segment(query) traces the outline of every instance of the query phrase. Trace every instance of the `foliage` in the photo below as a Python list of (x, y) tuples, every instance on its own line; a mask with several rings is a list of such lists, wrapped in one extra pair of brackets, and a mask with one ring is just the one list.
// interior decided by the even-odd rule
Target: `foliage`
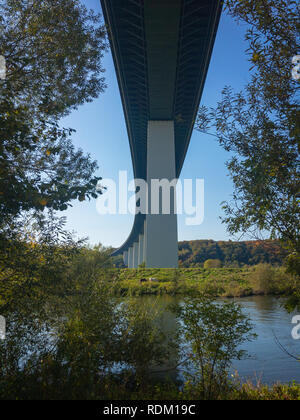
[(156, 303), (150, 305), (142, 299), (132, 299), (125, 301), (120, 310), (120, 316), (118, 327), (118, 331), (121, 337), (121, 344), (120, 351), (125, 350), (121, 356), (122, 361), (128, 365), (133, 367), (135, 372), (138, 383), (144, 385), (149, 379), (149, 375), (154, 368), (154, 364), (159, 365), (167, 361), (170, 351), (169, 347), (170, 343), (166, 345), (167, 338), (159, 326), (152, 321), (158, 319), (161, 314)]
[(14, 104), (36, 118), (45, 118), (64, 115), (79, 105), (96, 98), (105, 86), (102, 76), (103, 70), (101, 62), (102, 54), (106, 47), (104, 25), (100, 24), (99, 16), (95, 15), (93, 11), (88, 11), (84, 5), (76, 0), (44, 0), (40, 1), (32, 0), (3, 0), (0, 5), (0, 54), (5, 57), (7, 66), (7, 78), (1, 85), (1, 91), (4, 98), (12, 99)]
[[(240, 401), (245, 401), (250, 400), (254, 401), (261, 400), (277, 401), (298, 400), (300, 399), (300, 385), (296, 383), (284, 384), (277, 383), (270, 386), (260, 383), (254, 384), (249, 381), (246, 383), (241, 383), (237, 380), (233, 380), (224, 392), (215, 396), (215, 399), (219, 400)], [(198, 389), (197, 384), (195, 385), (189, 384), (188, 389), (186, 387), (183, 393), (179, 394), (180, 399), (191, 400), (201, 400), (201, 394)], [(176, 394), (173, 390), (173, 395)]]
[(56, 290), (57, 294), (63, 293), (65, 285), (64, 279), (66, 272), (70, 266), (73, 259), (83, 245), (83, 240), (75, 241), (70, 233), (64, 231), (65, 219), (55, 217), (51, 212), (48, 216), (42, 214), (33, 218), (28, 214), (16, 220), (14, 224), (10, 224), (7, 230), (1, 232), (0, 239), (0, 306), (2, 311), (8, 308), (20, 307), (21, 300), (25, 311), (25, 307), (30, 311), (36, 302), (41, 308), (49, 290)]
[(249, 382), (239, 387), (235, 388), (231, 394), (228, 399), (233, 400), (263, 400), (276, 401), (280, 400), (284, 401), (291, 400), (300, 400), (300, 388), (299, 384), (294, 383), (286, 384), (282, 384), (278, 383), (271, 386), (264, 385), (259, 383), (255, 385)]
[(262, 231), (269, 231), (272, 238), (280, 238), (290, 253), (300, 254), (299, 230), (300, 211), (298, 197), (299, 185), (300, 120), (298, 91), (300, 83), (292, 77), (292, 58), (299, 53), (299, 3), (293, 0), (243, 0), (239, 1), (227, 0), (224, 5), (228, 13), (234, 19), (247, 25), (245, 38), (248, 45), (247, 52), (252, 70), (250, 81), (241, 92), (236, 93), (228, 86), (224, 88), (221, 100), (214, 109), (208, 110), (205, 106), (200, 109), (196, 126), (199, 131), (206, 132), (213, 129), (212, 135), (216, 136), (221, 146), (233, 155), (226, 163), (235, 188), (232, 202), (224, 203), (225, 216), (223, 220), (232, 234), (250, 232), (257, 238)]
[(228, 376), (230, 367), (233, 360), (238, 360), (245, 356), (245, 352), (239, 348), (246, 341), (250, 341), (256, 337), (251, 332), (252, 327), (249, 320), (238, 305), (231, 303), (220, 304), (215, 302), (209, 297), (203, 296), (199, 298), (186, 299), (183, 304), (176, 308), (176, 312), (181, 325), (181, 332), (187, 345), (183, 351), (185, 356), (188, 355), (187, 370), (185, 373), (189, 380), (186, 386), (189, 390), (191, 382), (193, 389), (197, 383), (196, 389), (201, 399), (214, 399), (228, 388)]
[(296, 280), (295, 280), (297, 284), (293, 294), (289, 294), (288, 297), (287, 301), (285, 306), (288, 311), (291, 312), (296, 309), (300, 312), (300, 258), (300, 254), (296, 252), (290, 254), (287, 260), (287, 272), (291, 274), (292, 275), (296, 276)]
[[(97, 197), (96, 187), (99, 177), (92, 177), (98, 165), (81, 151), (74, 148), (69, 137), (71, 130), (59, 129), (57, 125), (43, 123), (39, 124), (32, 123), (30, 130), (23, 131), (23, 127), (15, 126), (16, 119), (7, 115), (7, 107), (4, 105), (5, 111), (0, 113), (1, 122), (0, 137), (0, 203), (1, 221), (11, 221), (12, 217), (17, 217), (21, 212), (33, 210), (42, 211), (46, 208), (57, 210), (66, 210), (72, 200), (83, 200)], [(8, 124), (13, 124), (13, 131), (7, 128), (8, 119), (13, 120)], [(20, 139), (20, 130), (22, 135)]]
[[(225, 380), (225, 376), (212, 376), (208, 368), (204, 392), (201, 378), (196, 376), (183, 386), (174, 379), (154, 376), (168, 365), (168, 360), (172, 353), (172, 360), (179, 360), (178, 349), (182, 348), (184, 336), (171, 328), (165, 307), (141, 297), (120, 299), (115, 296), (117, 291), (125, 287), (126, 276), (132, 277), (130, 281), (135, 283), (135, 287), (150, 287), (150, 281), (147, 286), (139, 284), (139, 275), (159, 278), (159, 282), (153, 283), (156, 288), (169, 284), (170, 290), (174, 294), (174, 285), (179, 288), (188, 280), (192, 286), (201, 284), (199, 275), (203, 276), (208, 287), (219, 274), (223, 277), (219, 289), (235, 276), (241, 284), (248, 278), (250, 272), (231, 268), (161, 270), (157, 269), (117, 270), (111, 266), (110, 250), (102, 247), (87, 248), (64, 233), (62, 222), (55, 219), (51, 222), (56, 224), (57, 240), (53, 240), (53, 233), (49, 224), (49, 251), (46, 246), (45, 237), (36, 231), (35, 247), (30, 247), (23, 270), (32, 269), (32, 282), (28, 281), (27, 270), (23, 280), (21, 266), (11, 265), (10, 277), (0, 282), (2, 293), (1, 313), (7, 320), (7, 339), (0, 342), (0, 399), (201, 399), (205, 398), (232, 399), (262, 398), (266, 394), (269, 399), (280, 394), (270, 389), (247, 391), (243, 388)], [(207, 337), (206, 344), (213, 341), (216, 336), (221, 337), (226, 349), (235, 351), (230, 344), (232, 339), (239, 339), (237, 333), (243, 331), (243, 324), (238, 309), (234, 304), (223, 307), (209, 300), (202, 300), (199, 308), (199, 299), (188, 299), (186, 309), (186, 322), (184, 333), (193, 335), (197, 330), (195, 322), (200, 313), (204, 314), (203, 334)], [(297, 387), (285, 387), (282, 394), (291, 398), (297, 396)], [(218, 335), (208, 334), (212, 330), (211, 321), (215, 323)], [(218, 368), (230, 360), (226, 356), (224, 362), (217, 358)], [(207, 355), (213, 354), (214, 346), (208, 346)], [(163, 330), (165, 320), (168, 326), (168, 334)], [(229, 323), (235, 318), (235, 328)], [(163, 371), (163, 375), (168, 377), (168, 372)], [(175, 369), (176, 362), (170, 366)], [(171, 327), (177, 325), (172, 321)]]
[(74, 241), (71, 235), (64, 231), (64, 221), (55, 218), (53, 211), (67, 209), (76, 198), (80, 201), (97, 197), (96, 184), (100, 178), (94, 175), (98, 165), (81, 150), (76, 150), (71, 141), (72, 129), (61, 128), (59, 123), (61, 118), (80, 105), (98, 96), (105, 88), (103, 76), (102, 59), (106, 46), (106, 33), (99, 17), (88, 11), (78, 0), (51, 1), (21, 0), (6, 0), (0, 2), (0, 54), (5, 57), (7, 66), (6, 79), (0, 81), (0, 294), (0, 304), (5, 306), (18, 305), (18, 299), (25, 295), (30, 308), (30, 298), (42, 307), (49, 288), (56, 286), (57, 295), (63, 292), (65, 285), (65, 274), (68, 270), (73, 257), (81, 249), (82, 241)]
[[(260, 93), (248, 85), (246, 94), (240, 93), (235, 95), (230, 88), (224, 88), (222, 101), (218, 103), (217, 108), (209, 113), (210, 120), (216, 129), (216, 135), (221, 145), (227, 150), (236, 154), (226, 163), (235, 187), (232, 203), (225, 203), (223, 207), (225, 214), (224, 222), (226, 223), (231, 234), (250, 232), (258, 238), (257, 230), (261, 231), (265, 230), (270, 231), (273, 238), (280, 237), (290, 249), (295, 250), (299, 249), (299, 205), (295, 196), (298, 191), (298, 152), (296, 139), (290, 137), (290, 125), (286, 120), (284, 124), (279, 117), (275, 123), (271, 118), (272, 110), (264, 103)], [(202, 108), (199, 115), (198, 128), (202, 131), (201, 119), (206, 111)]]
[(275, 279), (275, 270), (270, 266), (266, 264), (259, 264), (256, 269), (255, 272), (251, 273), (251, 279), (253, 286), (253, 287), (256, 292), (261, 292), (267, 294), (274, 292), (275, 288), (276, 288)]
[(205, 269), (212, 268), (220, 268), (222, 264), (220, 260), (218, 259), (209, 259), (205, 261), (203, 266)]
[(45, 207), (56, 210), (65, 210), (73, 199), (97, 198), (95, 188), (99, 178), (93, 175), (98, 165), (81, 151), (74, 148), (70, 139), (73, 130), (60, 128), (58, 119), (80, 105), (98, 96), (104, 89), (103, 69), (101, 64), (103, 53), (106, 48), (106, 35), (98, 17), (91, 13), (77, 0), (38, 1), (34, 0), (25, 1), (5, 0), (0, 3), (0, 54), (5, 57), (7, 66), (7, 78), (0, 82), (0, 203), (1, 226), (5, 222), (9, 222), (23, 211), (42, 211)]
[(168, 355), (168, 341), (161, 330), (159, 323), (153, 321), (159, 316), (155, 304), (148, 308), (130, 300), (120, 303), (110, 290), (113, 286), (107, 255), (108, 251), (99, 247), (92, 249), (79, 249), (74, 255), (70, 255), (57, 285), (54, 277), (52, 283), (46, 284), (44, 278), (35, 283), (35, 294), (30, 286), (23, 284), (24, 295), (11, 296), (7, 304), (2, 306), (1, 312), (7, 319), (7, 335), (5, 340), (0, 342), (0, 399), (93, 399), (109, 397), (115, 392), (121, 392), (118, 384), (122, 384), (126, 392), (133, 386), (136, 390), (148, 383), (149, 369), (160, 364)]
[(179, 263), (181, 267), (202, 267), (205, 261), (209, 259), (220, 260), (223, 266), (228, 266), (237, 267), (245, 265), (256, 265), (260, 263), (270, 263), (275, 265), (279, 265), (283, 264), (288, 252), (280, 245), (279, 241), (266, 240), (262, 241), (239, 241), (237, 242), (231, 241), (195, 240), (191, 241), (187, 241), (179, 242)]

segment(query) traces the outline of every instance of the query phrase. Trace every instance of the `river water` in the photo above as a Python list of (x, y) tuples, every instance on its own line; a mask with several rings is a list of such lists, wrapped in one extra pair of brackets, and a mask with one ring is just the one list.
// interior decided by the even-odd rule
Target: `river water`
[[(281, 306), (281, 301), (274, 297), (258, 296), (246, 298), (236, 298), (235, 301), (241, 305), (244, 313), (248, 314), (254, 326), (254, 331), (258, 337), (252, 342), (243, 344), (242, 348), (250, 354), (249, 358), (239, 361), (234, 361), (232, 370), (238, 372), (239, 376), (242, 380), (250, 380), (255, 383), (259, 381), (266, 384), (272, 384), (278, 382), (287, 383), (293, 381), (300, 383), (300, 362), (287, 355), (280, 347), (276, 341), (276, 338), (285, 349), (291, 354), (300, 358), (300, 340), (295, 340), (292, 336), (292, 329), (296, 326), (292, 324), (292, 319), (295, 314), (288, 314)], [(148, 296), (143, 298), (150, 302), (154, 301), (160, 306), (164, 307), (176, 300), (180, 302), (180, 298), (167, 296), (155, 297)], [(162, 318), (160, 322), (166, 332), (175, 327), (175, 318), (172, 319), (173, 315), (167, 312)]]
[(282, 308), (278, 299), (271, 297), (258, 296), (258, 297), (235, 299), (243, 308), (244, 312), (248, 314), (254, 325), (255, 332), (258, 336), (256, 340), (243, 346), (251, 355), (250, 359), (235, 362), (234, 366), (238, 371), (240, 376), (245, 379), (250, 379), (254, 380), (259, 379), (264, 383), (271, 384), (278, 381), (287, 383), (294, 380), (300, 383), (300, 362), (294, 359), (281, 349), (276, 341), (278, 340), (283, 347), (291, 354), (300, 358), (300, 340), (295, 340), (292, 336), (292, 329), (296, 326), (292, 323), (292, 319), (295, 314), (289, 314)]

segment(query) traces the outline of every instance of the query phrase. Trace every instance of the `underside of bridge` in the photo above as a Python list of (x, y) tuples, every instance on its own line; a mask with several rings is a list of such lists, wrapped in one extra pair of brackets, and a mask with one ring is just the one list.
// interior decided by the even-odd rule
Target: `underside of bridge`
[[(133, 164), (134, 178), (146, 180), (150, 187), (152, 179), (166, 179), (170, 181), (179, 177), (189, 143), (201, 97), (221, 12), (221, 0), (101, 0), (104, 17), (107, 27), (124, 110)], [(123, 254), (125, 264), (133, 269), (145, 261), (146, 267), (177, 267), (178, 261), (177, 230), (177, 217), (173, 209), (170, 214), (162, 214), (161, 208), (158, 214), (136, 214), (132, 230), (127, 240), (113, 255)]]

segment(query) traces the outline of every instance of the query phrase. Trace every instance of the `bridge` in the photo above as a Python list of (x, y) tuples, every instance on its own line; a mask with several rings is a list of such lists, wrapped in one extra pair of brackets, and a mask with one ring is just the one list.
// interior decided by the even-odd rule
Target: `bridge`
[[(179, 177), (185, 158), (198, 109), (204, 85), (221, 12), (221, 0), (101, 0), (103, 14), (107, 28), (126, 121), (135, 179), (145, 180), (150, 187), (152, 179), (165, 179), (171, 181)], [(130, 268), (135, 268), (144, 262), (146, 267), (165, 268), (178, 266), (177, 216), (174, 207), (169, 214), (163, 214), (161, 205), (157, 214), (143, 214), (137, 211), (131, 232), (125, 243), (112, 254), (123, 255), (124, 263)]]

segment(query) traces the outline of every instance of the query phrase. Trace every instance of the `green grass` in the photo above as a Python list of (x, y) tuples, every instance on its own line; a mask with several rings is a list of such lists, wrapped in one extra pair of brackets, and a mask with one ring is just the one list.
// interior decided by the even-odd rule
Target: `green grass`
[[(129, 295), (133, 296), (146, 295), (178, 294), (180, 295), (195, 294), (207, 292), (219, 297), (243, 297), (255, 295), (278, 295), (293, 292), (295, 285), (295, 279), (286, 273), (283, 267), (276, 268), (266, 264), (261, 264), (257, 266), (242, 268), (233, 268), (229, 267), (205, 269), (201, 268), (157, 269), (148, 269), (144, 268), (132, 269), (116, 269), (112, 270), (112, 274), (114, 293), (122, 296)], [(150, 277), (156, 278), (159, 282), (154, 282), (148, 281)], [(146, 278), (147, 282), (140, 283), (141, 278)]]

